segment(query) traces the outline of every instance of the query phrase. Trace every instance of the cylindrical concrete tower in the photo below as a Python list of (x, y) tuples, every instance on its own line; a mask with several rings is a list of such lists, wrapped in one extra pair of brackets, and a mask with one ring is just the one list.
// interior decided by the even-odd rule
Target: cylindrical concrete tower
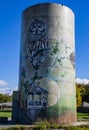
[(24, 110), (27, 114), (29, 120), (32, 122), (36, 121), (39, 118), (46, 118), (50, 121), (55, 122), (62, 124), (67, 124), (76, 122), (76, 100), (75, 79), (75, 49), (74, 28), (74, 15), (72, 11), (68, 8), (62, 5), (56, 4), (39, 4), (28, 8), (23, 12), (22, 21), (21, 45), (20, 62), (20, 77), (19, 81), (20, 101), (20, 108)]

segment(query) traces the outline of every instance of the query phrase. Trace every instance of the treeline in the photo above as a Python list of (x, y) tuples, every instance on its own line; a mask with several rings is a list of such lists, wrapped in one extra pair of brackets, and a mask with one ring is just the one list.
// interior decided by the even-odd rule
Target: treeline
[(12, 96), (1, 94), (0, 95), (0, 103), (9, 102), (13, 101), (12, 100)]
[(77, 107), (83, 106), (82, 105), (84, 101), (89, 103), (89, 84), (84, 85), (86, 84), (76, 84), (76, 93)]

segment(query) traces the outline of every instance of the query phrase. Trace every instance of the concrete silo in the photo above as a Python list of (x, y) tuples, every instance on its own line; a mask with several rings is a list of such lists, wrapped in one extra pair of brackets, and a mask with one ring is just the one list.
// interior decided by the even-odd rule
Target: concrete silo
[(23, 11), (22, 20), (21, 43), (20, 60), (20, 64), (19, 87), (19, 91), (18, 104), (20, 104), (18, 110), (19, 108), (19, 117), (17, 120), (22, 123), (30, 123), (34, 122), (39, 118), (43, 118), (41, 119), (47, 118), (48, 120), (49, 121), (58, 123), (63, 124), (68, 124), (76, 122), (76, 101), (75, 78), (75, 48), (74, 25), (74, 14), (69, 8), (62, 5), (49, 3), (47, 4), (40, 4), (30, 7)]

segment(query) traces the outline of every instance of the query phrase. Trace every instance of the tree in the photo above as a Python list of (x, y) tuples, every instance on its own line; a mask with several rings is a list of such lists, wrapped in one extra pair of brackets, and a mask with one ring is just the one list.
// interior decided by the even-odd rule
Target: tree
[(82, 98), (83, 98), (83, 103), (85, 101), (89, 103), (89, 85), (88, 83), (85, 87), (85, 91)]
[(77, 107), (80, 107), (82, 105), (83, 101), (83, 97), (85, 90), (85, 85), (83, 84), (76, 84), (76, 97), (77, 103)]
[(11, 102), (12, 101), (12, 97), (7, 95), (1, 94), (0, 95), (0, 103), (7, 102)]

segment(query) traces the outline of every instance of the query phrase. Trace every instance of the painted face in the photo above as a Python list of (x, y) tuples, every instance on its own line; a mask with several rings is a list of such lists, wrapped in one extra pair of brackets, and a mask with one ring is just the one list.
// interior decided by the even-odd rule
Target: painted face
[(38, 35), (43, 33), (44, 31), (45, 33), (45, 23), (41, 20), (36, 19), (36, 20), (33, 21), (30, 26), (30, 32), (34, 35)]

